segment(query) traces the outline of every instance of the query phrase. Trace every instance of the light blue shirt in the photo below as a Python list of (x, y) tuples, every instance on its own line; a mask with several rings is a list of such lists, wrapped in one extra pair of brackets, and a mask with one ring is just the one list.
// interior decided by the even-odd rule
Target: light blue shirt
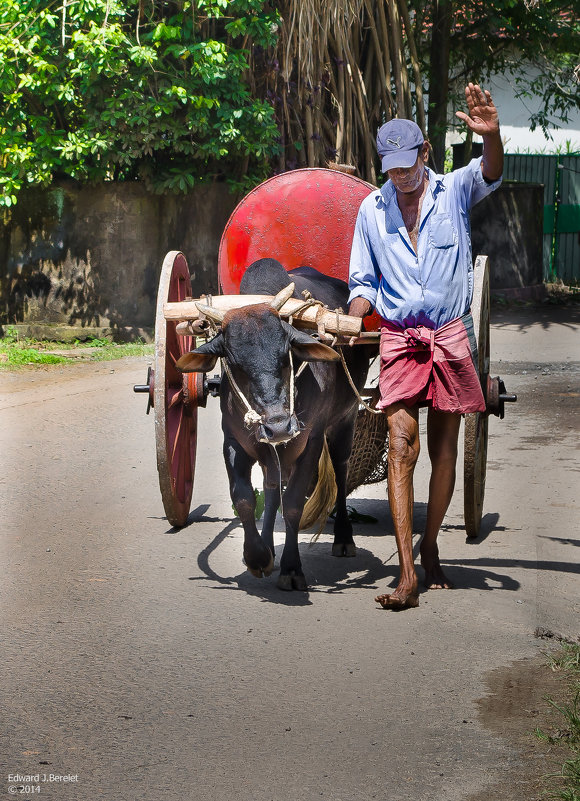
[(364, 199), (358, 213), (351, 252), (349, 276), (350, 301), (357, 297), (365, 297), (383, 318), (403, 327), (422, 325), (435, 329), (464, 315), (470, 308), (473, 289), (473, 266), (469, 212), (472, 206), (500, 186), (501, 178), (493, 183), (486, 183), (481, 171), (481, 158), (471, 160), (467, 166), (441, 176), (428, 170), (429, 187), (423, 199), (416, 253), (412, 245), (397, 202), (395, 188), (390, 180), (381, 188)]

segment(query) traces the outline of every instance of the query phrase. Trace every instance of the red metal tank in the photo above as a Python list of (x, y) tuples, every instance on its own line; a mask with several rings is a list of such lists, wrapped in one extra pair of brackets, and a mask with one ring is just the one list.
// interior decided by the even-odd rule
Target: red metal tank
[[(241, 279), (247, 267), (259, 258), (274, 258), (281, 262), (287, 271), (305, 265), (312, 267), (326, 275), (348, 281), (349, 258), (356, 219), (361, 202), (376, 187), (356, 177), (336, 170), (319, 168), (292, 170), (267, 180), (249, 193), (237, 206), (226, 225), (221, 240), (218, 259), (218, 275), (223, 294), (238, 294)], [(378, 317), (367, 318), (365, 327), (372, 330), (378, 326)]]

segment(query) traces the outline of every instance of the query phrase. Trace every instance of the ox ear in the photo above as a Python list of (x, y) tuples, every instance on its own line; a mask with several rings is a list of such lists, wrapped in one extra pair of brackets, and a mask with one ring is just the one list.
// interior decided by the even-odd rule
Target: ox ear
[(311, 338), (311, 343), (292, 343), (292, 350), (295, 355), (303, 361), (312, 362), (316, 361), (323, 362), (331, 362), (340, 360), (340, 356), (335, 350)]
[(181, 371), (186, 373), (193, 372), (210, 372), (214, 367), (218, 358), (224, 355), (223, 335), (220, 333), (211, 340), (197, 348), (189, 353), (183, 355), (176, 363), (176, 367)]
[(310, 362), (315, 361), (322, 361), (331, 362), (340, 360), (340, 356), (336, 351), (303, 332), (298, 330), (284, 321), (281, 322), (283, 326), (289, 334), (290, 342), (293, 353), (302, 360)]

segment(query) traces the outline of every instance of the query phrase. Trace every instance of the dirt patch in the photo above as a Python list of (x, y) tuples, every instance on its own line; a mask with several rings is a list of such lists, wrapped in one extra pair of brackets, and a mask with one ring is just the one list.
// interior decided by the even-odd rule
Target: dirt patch
[(533, 659), (520, 660), (507, 667), (498, 668), (490, 672), (486, 678), (488, 694), (477, 701), (480, 723), (505, 740), (506, 748), (517, 751), (517, 757), (512, 761), (508, 775), (496, 784), (468, 797), (465, 801), (489, 801), (493, 799), (509, 799), (513, 801), (539, 801), (548, 787), (545, 778), (548, 774), (558, 771), (565, 757), (559, 749), (539, 739), (534, 733), (537, 728), (547, 734), (555, 734), (562, 728), (563, 718), (547, 701), (547, 696), (557, 702), (564, 699), (566, 691), (566, 680), (560, 673), (551, 671), (547, 663), (547, 657), (541, 656)]

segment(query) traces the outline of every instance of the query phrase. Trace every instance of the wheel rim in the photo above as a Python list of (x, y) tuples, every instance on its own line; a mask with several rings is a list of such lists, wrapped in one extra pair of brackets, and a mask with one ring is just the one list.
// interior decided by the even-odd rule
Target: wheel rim
[[(485, 491), (489, 416), (485, 413), (477, 413), (465, 415), (464, 452), (464, 513), (467, 538), (473, 538), (479, 535)], [(481, 381), (489, 373), (490, 357), (490, 336), (489, 332), (490, 310), (489, 281), (489, 264), (486, 256), (478, 256), (474, 268), (474, 290), (472, 308), (473, 323), (478, 350), (478, 372)]]
[(197, 406), (184, 388), (184, 375), (174, 366), (179, 357), (196, 346), (192, 336), (179, 336), (176, 332), (176, 321), (166, 321), (162, 310), (165, 303), (183, 301), (192, 294), (190, 277), (186, 259), (182, 253), (173, 251), (167, 254), (162, 267), (157, 301), (156, 320), (154, 405), (158, 472), (163, 503), (168, 521), (175, 526), (183, 526), (187, 522), (193, 489), (197, 438)]

